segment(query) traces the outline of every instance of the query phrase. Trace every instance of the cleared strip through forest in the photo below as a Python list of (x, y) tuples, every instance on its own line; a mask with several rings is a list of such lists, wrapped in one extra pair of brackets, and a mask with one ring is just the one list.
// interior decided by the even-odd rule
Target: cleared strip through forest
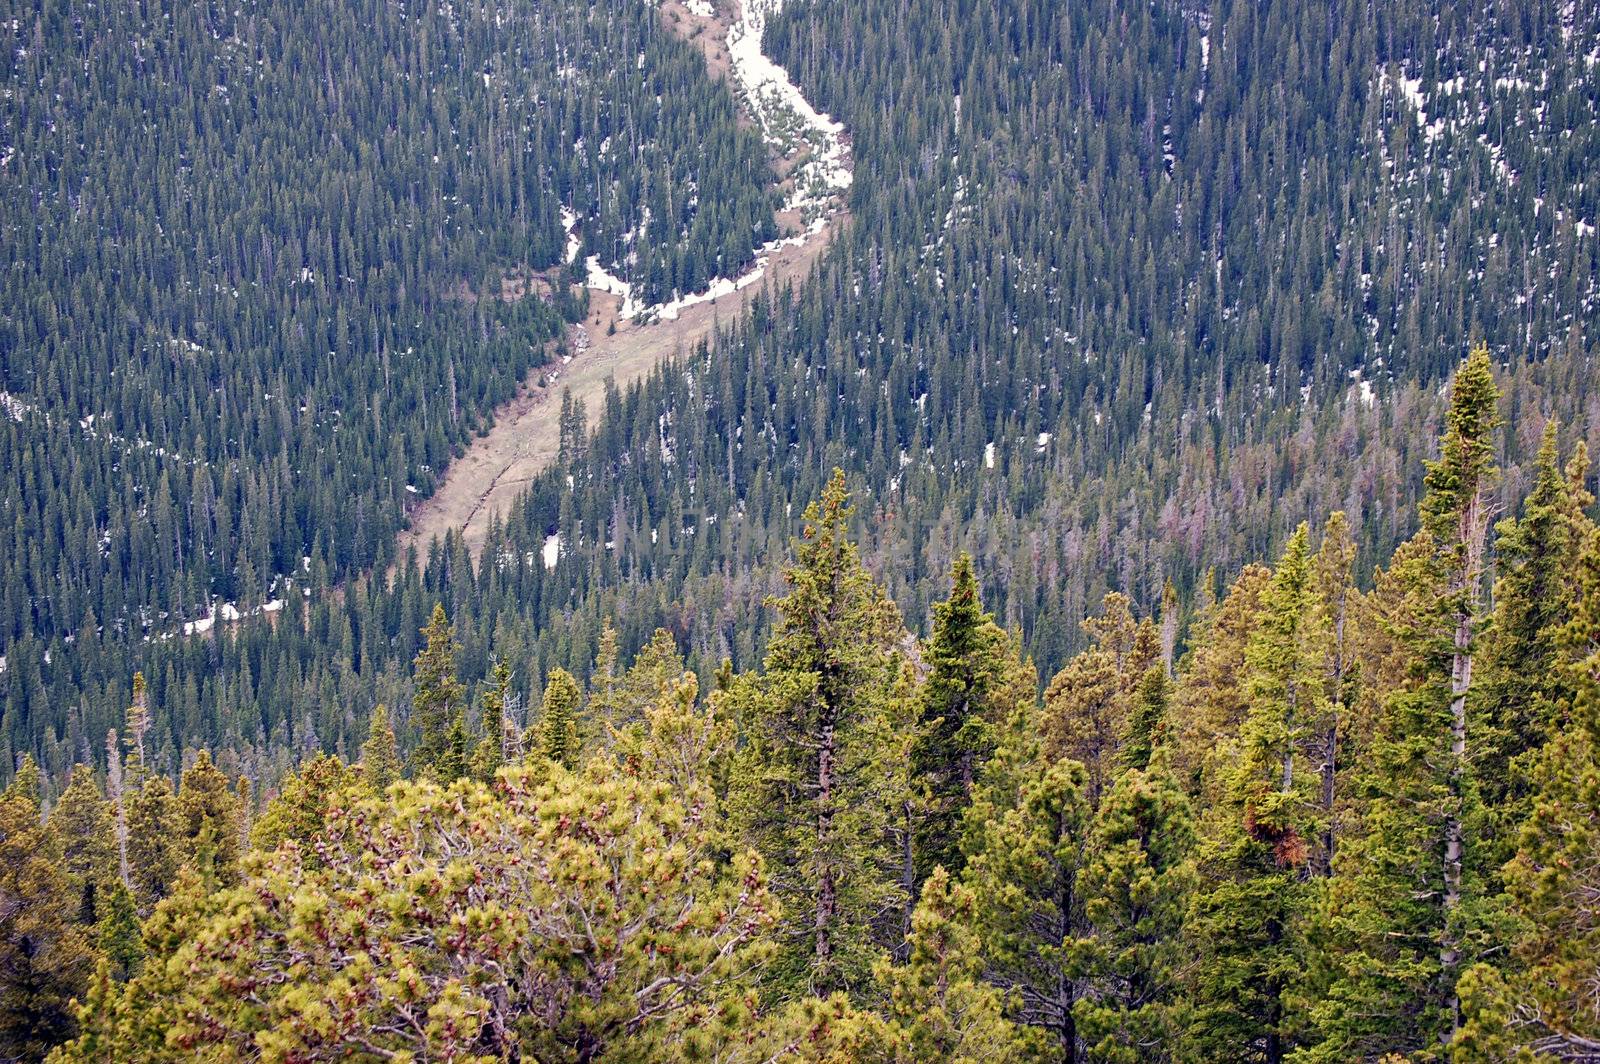
[[(551, 463), (558, 452), (560, 395), (567, 390), (592, 413), (601, 409), (608, 380), (622, 388), (642, 378), (663, 361), (687, 352), (722, 323), (737, 318), (759, 291), (802, 280), (848, 216), (838, 192), (849, 184), (848, 151), (819, 159), (816, 145), (800, 140), (784, 146), (773, 166), (792, 193), (777, 218), (782, 232), (804, 233), (804, 238), (763, 249), (765, 268), (758, 283), (747, 283), (714, 300), (687, 305), (670, 318), (639, 322), (621, 316), (622, 296), (590, 286), (590, 315), (569, 332), (570, 361), (535, 369), (514, 399), (497, 411), (493, 427), (447, 468), (438, 489), (411, 513), (411, 527), (399, 535), (397, 558), (413, 545), (421, 555), (432, 540), (460, 527), (469, 551), (478, 554), (494, 513), (505, 515), (526, 484)], [(663, 19), (673, 31), (702, 49), (714, 77), (739, 79), (741, 70), (728, 45), (748, 33), (758, 35), (766, 13), (778, 5), (755, 0), (749, 13), (732, 0), (714, 10), (702, 0), (668, 0), (660, 6)], [(812, 175), (795, 172), (813, 160), (835, 169), (817, 225), (819, 205), (797, 186)], [(751, 101), (741, 93), (743, 110), (749, 115)]]

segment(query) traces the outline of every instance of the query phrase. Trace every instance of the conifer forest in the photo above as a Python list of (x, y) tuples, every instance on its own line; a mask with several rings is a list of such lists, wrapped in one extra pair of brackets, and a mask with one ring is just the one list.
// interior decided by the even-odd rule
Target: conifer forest
[(1585, 0), (283, 0), (0, 0), (0, 1064), (493, 1064), (1600, 1064), (1600, 386), (1600, 1)]

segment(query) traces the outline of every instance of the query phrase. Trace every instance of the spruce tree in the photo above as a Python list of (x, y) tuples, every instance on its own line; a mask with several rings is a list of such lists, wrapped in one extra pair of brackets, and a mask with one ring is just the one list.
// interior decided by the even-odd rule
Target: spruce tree
[(483, 734), (473, 753), (471, 774), (480, 781), (491, 782), (497, 769), (505, 762), (505, 713), (510, 693), (510, 666), (503, 659), (495, 662), (492, 671), (492, 682), (483, 690), (481, 721)]
[(551, 671), (543, 696), (540, 718), (537, 725), (537, 739), (530, 744), (545, 760), (570, 770), (577, 767), (581, 750), (577, 721), (583, 693), (574, 677), (564, 669), (557, 668)]
[(934, 633), (921, 650), (926, 672), (911, 758), (912, 781), (920, 796), (920, 812), (914, 838), (915, 876), (912, 891), (920, 891), (921, 883), (937, 864), (956, 876), (962, 867), (958, 826), (991, 739), (986, 713), (988, 689), (999, 681), (1003, 670), (1004, 637), (981, 605), (970, 556), (961, 553), (952, 569), (950, 598), (934, 607)]
[(378, 793), (384, 793), (390, 784), (400, 778), (403, 770), (395, 734), (389, 721), (387, 708), (382, 702), (374, 708), (369, 725), (369, 733), (361, 749), (361, 762), (367, 779)]
[(779, 620), (766, 654), (763, 676), (736, 686), (732, 697), (747, 740), (732, 771), (734, 819), (746, 839), (765, 859), (783, 906), (782, 950), (769, 971), (771, 982), (792, 992), (804, 988), (821, 993), (864, 987), (874, 958), (874, 919), (893, 906), (897, 894), (888, 824), (902, 796), (884, 793), (884, 781), (893, 777), (884, 764), (886, 702), (898, 669), (894, 648), (902, 631), (897, 609), (863, 567), (847, 529), (851, 511), (843, 473), (836, 469), (819, 500), (806, 507), (802, 539), (794, 546), (795, 562), (783, 571), (788, 594), (771, 602)]
[(449, 731), (463, 707), (464, 689), (457, 678), (456, 659), (459, 647), (455, 640), (455, 632), (441, 603), (436, 603), (427, 626), (421, 629), (426, 644), (415, 658), (413, 672), (413, 721), (419, 732), (419, 739), (413, 759), (418, 774), (433, 777), (450, 750)]
[(1505, 886), (1503, 925), (1509, 929), (1509, 953), (1468, 969), (1461, 981), (1465, 1024), (1454, 1048), (1457, 1059), (1474, 1064), (1511, 1059), (1590, 1060), (1600, 1053), (1600, 1014), (1594, 1003), (1600, 981), (1600, 821), (1600, 531), (1588, 531), (1576, 564), (1564, 574), (1572, 587), (1570, 616), (1556, 634), (1558, 654), (1552, 666), (1569, 689), (1549, 709), (1552, 738), (1529, 758), (1527, 816), (1521, 820), (1515, 855), (1501, 872)]
[(1279, 1064), (1295, 1045), (1299, 1023), (1292, 1002), (1305, 963), (1313, 897), (1307, 880), (1313, 842), (1318, 837), (1320, 780), (1311, 770), (1305, 746), (1316, 737), (1326, 709), (1321, 613), (1305, 525), (1294, 532), (1261, 598), (1261, 616), (1244, 655), (1249, 708), (1231, 752), (1224, 797), (1207, 811), (1199, 857), (1202, 882), (1187, 933), (1205, 962), (1195, 968), (1189, 1004), (1188, 1051), (1200, 1059), (1228, 1059)]
[(1134, 695), (1133, 706), (1128, 725), (1128, 737), (1123, 745), (1122, 756), (1125, 764), (1132, 769), (1143, 770), (1148, 768), (1157, 749), (1165, 745), (1169, 728), (1168, 714), (1171, 685), (1166, 665), (1162, 664), (1148, 668)]
[(1502, 826), (1501, 841), (1514, 846), (1519, 824), (1527, 812), (1528, 781), (1516, 762), (1541, 748), (1550, 737), (1557, 705), (1570, 698), (1566, 677), (1557, 668), (1557, 628), (1566, 620), (1572, 603), (1572, 576), (1582, 532), (1569, 515), (1569, 484), (1559, 465), (1556, 423), (1548, 422), (1537, 457), (1532, 490), (1523, 502), (1520, 517), (1497, 524), (1495, 543), (1499, 573), (1495, 586), (1495, 609), (1485, 640), (1481, 679), (1473, 698), (1474, 722), (1480, 725), (1474, 769), (1482, 800)]
[(1467, 828), (1479, 815), (1469, 771), (1467, 699), (1471, 691), (1479, 622), (1478, 589), (1489, 509), (1485, 490), (1492, 473), (1497, 392), (1485, 347), (1478, 346), (1457, 373), (1438, 461), (1428, 463), (1419, 534), (1396, 555), (1388, 577), (1394, 652), (1404, 655), (1404, 681), (1386, 696), (1363, 776), (1360, 835), (1343, 848), (1330, 894), (1330, 982), (1312, 1012), (1322, 1034), (1309, 1059), (1340, 1060), (1393, 1053), (1441, 1053), (1459, 1021), (1455, 988), (1465, 949), (1478, 947), (1485, 865), (1493, 859), (1480, 838), (1468, 837)]

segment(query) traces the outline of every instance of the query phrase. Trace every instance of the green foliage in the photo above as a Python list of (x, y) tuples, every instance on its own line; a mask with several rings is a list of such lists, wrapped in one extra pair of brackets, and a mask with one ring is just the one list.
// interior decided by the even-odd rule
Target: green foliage
[(73, 767), (69, 783), (50, 811), (47, 827), (61, 851), (62, 869), (79, 899), (77, 918), (80, 923), (93, 924), (99, 919), (100, 898), (117, 881), (118, 859), (111, 811), (101, 792), (92, 769), (84, 764)]
[(124, 983), (137, 974), (144, 955), (144, 950), (137, 912), (132, 895), (120, 880), (115, 880), (106, 892), (106, 898), (95, 932), (95, 943), (107, 967), (111, 979), (119, 983)]
[(1006, 644), (1004, 635), (983, 610), (969, 555), (959, 555), (952, 570), (950, 598), (934, 607), (933, 633), (921, 650), (927, 676), (923, 683), (915, 741), (911, 753), (911, 771), (920, 789), (918, 821), (914, 838), (916, 890), (937, 865), (958, 876), (962, 866), (958, 826), (990, 744), (989, 691), (1004, 680)]
[(457, 678), (456, 658), (460, 648), (442, 603), (436, 603), (427, 626), (421, 631), (426, 643), (413, 662), (413, 699), (412, 720), (420, 735), (414, 757), (414, 763), (418, 774), (442, 779), (446, 782), (460, 776), (463, 766), (458, 763), (453, 766), (454, 775), (445, 776), (446, 762), (453, 754), (455, 743), (450, 733), (464, 709), (464, 687)]
[[(224, 892), (189, 918), (172, 951), (130, 982), (113, 1005), (112, 1038), (133, 1045), (159, 1007), (168, 1048), (118, 1059), (256, 1056), (274, 1060), (405, 1054), (417, 1059), (500, 1060), (671, 1059), (714, 1014), (719, 996), (737, 993), (741, 978), (762, 955), (761, 938), (776, 916), (756, 857), (744, 854), (717, 868), (698, 842), (699, 816), (674, 802), (666, 785), (629, 776), (610, 764), (589, 777), (560, 773), (546, 784), (526, 769), (507, 769), (493, 794), (475, 782), (399, 784), (389, 804), (375, 799), (331, 813), (319, 841), (324, 862), (307, 866), (296, 847), (282, 847), (262, 863), (249, 884)], [(152, 990), (180, 972), (187, 975), (173, 1000), (158, 1003)], [(83, 1043), (66, 1047), (65, 1061), (92, 1059)]]
[(1071, 967), (1090, 987), (1072, 1006), (1086, 1060), (1125, 1064), (1176, 1058), (1175, 1048), (1185, 1027), (1177, 1011), (1180, 993), (1191, 969), (1181, 931), (1197, 878), (1191, 855), (1195, 836), (1189, 802), (1159, 753), (1148, 769), (1130, 769), (1119, 776), (1096, 813), (1077, 890), (1085, 897), (1083, 934), (1068, 942)]
[(218, 885), (231, 885), (237, 878), (239, 860), (240, 812), (237, 798), (230, 789), (228, 779), (213, 763), (208, 752), (200, 750), (193, 765), (183, 773), (176, 798), (175, 811), (181, 857), (188, 864), (199, 867), (202, 850)]
[(873, 973), (884, 995), (882, 1045), (857, 1059), (908, 1064), (925, 1061), (948, 1061), (957, 1064), (1021, 1064), (1030, 1059), (1022, 1030), (1004, 1018), (1002, 993), (982, 980), (981, 943), (973, 928), (978, 904), (972, 890), (953, 881), (943, 867), (936, 867), (926, 880), (912, 917), (907, 960), (900, 966), (881, 961)]
[(1392, 635), (1404, 663), (1403, 684), (1387, 693), (1365, 773), (1361, 831), (1345, 850), (1329, 895), (1335, 950), (1329, 959), (1333, 974), (1325, 997), (1312, 1011), (1324, 1035), (1315, 1059), (1338, 1059), (1389, 1052), (1432, 1053), (1451, 1039), (1459, 1022), (1455, 984), (1464, 966), (1489, 947), (1484, 939), (1486, 880), (1492, 869), (1492, 849), (1467, 829), (1482, 818), (1475, 784), (1469, 773), (1467, 709), (1479, 617), (1478, 590), (1488, 517), (1486, 482), (1492, 476), (1498, 393), (1485, 350), (1475, 347), (1457, 376), (1438, 461), (1429, 463), (1419, 532), (1409, 550), (1397, 552), (1391, 576), (1399, 604)]
[(473, 777), (483, 782), (491, 782), (496, 771), (505, 760), (506, 731), (505, 712), (510, 693), (511, 677), (510, 668), (504, 660), (496, 662), (492, 672), (492, 684), (483, 691), (481, 698), (482, 709), (481, 718), (482, 736), (473, 752), (471, 769)]
[(1079, 883), (1087, 858), (1086, 849), (1091, 820), (1088, 776), (1081, 763), (1021, 756), (1005, 747), (1030, 744), (1031, 728), (1013, 728), (986, 773), (979, 797), (969, 811), (971, 850), (964, 878), (978, 901), (976, 919), (981, 938), (986, 976), (1012, 996), (1016, 1021), (1036, 1029), (1062, 1059), (1070, 1059), (1078, 1044), (1076, 1004), (1087, 990), (1083, 980), (1074, 977), (1070, 944), (1086, 934), (1085, 897)]
[(381, 703), (374, 708), (370, 721), (368, 737), (361, 747), (361, 763), (365, 776), (375, 791), (381, 794), (402, 775), (403, 767), (394, 730), (390, 723), (386, 706)]
[(27, 773), (19, 773), (23, 786), (14, 786), (0, 796), (0, 1059), (34, 1061), (76, 1030), (71, 1000), (86, 989), (94, 963), (88, 940), (77, 922), (82, 899), (64, 869), (61, 851), (44, 827), (37, 799), (25, 793)]
[(128, 855), (131, 887), (140, 911), (146, 913), (169, 892), (178, 874), (185, 851), (181, 841), (185, 839), (186, 818), (181, 818), (177, 800), (170, 784), (164, 776), (153, 775), (146, 778), (142, 787), (127, 798)]
[(531, 744), (546, 761), (569, 770), (578, 765), (581, 749), (577, 720), (583, 694), (575, 679), (563, 669), (556, 669), (552, 673), (544, 691), (536, 741)]
[(1533, 484), (1519, 518), (1502, 520), (1494, 530), (1499, 575), (1495, 585), (1496, 613), (1485, 639), (1481, 683), (1471, 704), (1482, 732), (1474, 740), (1475, 770), (1485, 801), (1504, 808), (1506, 844), (1515, 844), (1516, 826), (1528, 813), (1525, 800), (1529, 790), (1525, 760), (1552, 736), (1556, 706), (1571, 698), (1566, 679), (1557, 667), (1556, 631), (1571, 610), (1577, 554), (1587, 517), (1576, 524), (1569, 512), (1569, 485), (1559, 465), (1557, 426), (1553, 421), (1547, 425), (1536, 461)]
[(370, 779), (360, 766), (346, 766), (338, 757), (320, 755), (307, 762), (283, 780), (278, 794), (271, 799), (253, 825), (251, 839), (254, 849), (271, 852), (286, 842), (295, 842), (309, 853), (306, 861), (311, 861), (310, 848), (323, 833), (330, 815), (365, 796), (371, 786)]
[(783, 905), (783, 950), (768, 971), (770, 983), (784, 992), (827, 993), (862, 987), (875, 955), (873, 916), (892, 907), (898, 888), (890, 871), (889, 818), (904, 796), (886, 792), (885, 782), (894, 778), (884, 760), (891, 746), (886, 727), (887, 698), (897, 673), (898, 611), (862, 566), (846, 526), (850, 513), (844, 475), (837, 470), (820, 499), (806, 508), (804, 537), (795, 544), (795, 563), (784, 571), (789, 594), (770, 602), (780, 619), (761, 676), (738, 683), (728, 695), (746, 740), (731, 771), (733, 819), (744, 840), (764, 857)]

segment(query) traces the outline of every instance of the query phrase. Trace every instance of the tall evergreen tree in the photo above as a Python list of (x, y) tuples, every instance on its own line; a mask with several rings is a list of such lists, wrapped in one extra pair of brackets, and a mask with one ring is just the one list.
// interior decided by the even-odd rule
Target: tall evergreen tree
[(495, 662), (491, 671), (492, 681), (483, 691), (481, 721), (483, 734), (473, 754), (472, 773), (475, 778), (484, 781), (492, 781), (495, 771), (505, 762), (505, 714), (510, 694), (511, 675), (509, 666), (503, 659)]
[(73, 767), (68, 785), (51, 809), (48, 826), (61, 850), (64, 873), (79, 899), (78, 921), (92, 926), (99, 918), (98, 911), (101, 900), (117, 877), (117, 853), (113, 820), (108, 804), (102, 796), (92, 768), (80, 764)]
[(207, 751), (197, 753), (194, 763), (181, 776), (174, 808), (179, 834), (178, 844), (181, 859), (198, 868), (203, 853), (219, 886), (230, 886), (236, 881), (239, 861), (239, 803), (229, 784), (227, 776), (216, 767)]
[(1195, 1058), (1281, 1063), (1296, 1044), (1298, 1022), (1292, 1003), (1307, 956), (1306, 938), (1312, 901), (1307, 874), (1318, 829), (1320, 780), (1310, 771), (1305, 744), (1316, 736), (1326, 711), (1321, 613), (1308, 546), (1308, 531), (1303, 524), (1293, 535), (1261, 598), (1261, 614), (1245, 654), (1249, 707), (1234, 748), (1225, 797), (1207, 812), (1200, 862), (1203, 882), (1187, 932), (1205, 963), (1195, 966), (1186, 1043)]
[(1320, 780), (1320, 815), (1323, 833), (1312, 867), (1323, 878), (1331, 874), (1341, 828), (1341, 783), (1348, 777), (1348, 758), (1341, 749), (1341, 737), (1349, 726), (1349, 707), (1355, 702), (1359, 671), (1353, 668), (1350, 629), (1358, 599), (1353, 570), (1355, 546), (1345, 512), (1337, 511), (1329, 516), (1314, 562), (1314, 577), (1319, 603), (1321, 628), (1325, 643), (1323, 671), (1326, 712), (1316, 747)]
[(38, 801), (25, 783), (0, 793), (0, 1059), (23, 1061), (39, 1061), (54, 1046), (73, 1034), (76, 1024), (71, 1002), (85, 990), (94, 965), (85, 932), (76, 924), (82, 901), (66, 874), (60, 851), (43, 825)]
[(1523, 502), (1521, 517), (1504, 519), (1497, 525), (1495, 542), (1499, 571), (1494, 593), (1495, 608), (1486, 638), (1481, 676), (1471, 707), (1482, 732), (1475, 738), (1475, 775), (1483, 802), (1504, 825), (1499, 834), (1506, 846), (1514, 846), (1519, 824), (1527, 812), (1528, 781), (1516, 762), (1542, 747), (1551, 736), (1557, 704), (1570, 698), (1566, 677), (1557, 667), (1556, 629), (1566, 620), (1572, 605), (1572, 584), (1582, 532), (1569, 515), (1569, 484), (1560, 467), (1556, 423), (1548, 422), (1537, 457), (1532, 490)]
[(1591, 530), (1584, 540), (1578, 562), (1566, 574), (1573, 588), (1571, 616), (1557, 633), (1558, 658), (1552, 663), (1569, 688), (1550, 709), (1551, 740), (1530, 758), (1528, 814), (1522, 819), (1514, 858), (1502, 869), (1510, 954), (1472, 967), (1461, 979), (1465, 1024), (1455, 1049), (1457, 1059), (1474, 1063), (1515, 1059), (1591, 1060), (1600, 1054), (1600, 1012), (1595, 1003), (1600, 983), (1600, 832), (1600, 531)]
[(419, 774), (431, 776), (437, 773), (450, 748), (449, 732), (458, 715), (463, 711), (464, 688), (457, 678), (456, 658), (460, 648), (455, 639), (455, 632), (441, 603), (436, 603), (428, 623), (421, 631), (426, 643), (414, 661), (413, 676), (414, 689), (412, 719), (419, 732), (419, 740), (413, 758), (415, 769)]
[(387, 707), (380, 702), (373, 711), (369, 725), (369, 734), (361, 749), (361, 761), (367, 779), (378, 793), (386, 791), (389, 785), (401, 777), (403, 766), (399, 755), (397, 739), (389, 720)]
[(144, 955), (144, 951), (137, 911), (133, 898), (127, 887), (118, 880), (114, 880), (109, 888), (95, 932), (95, 942), (109, 970), (112, 979), (119, 983), (124, 983), (137, 974)]
[(747, 739), (732, 773), (734, 818), (747, 840), (765, 859), (784, 910), (783, 950), (770, 971), (773, 983), (791, 992), (803, 988), (822, 993), (863, 987), (874, 957), (874, 922), (897, 894), (887, 823), (900, 795), (883, 794), (886, 704), (898, 668), (894, 648), (902, 631), (897, 609), (863, 567), (847, 529), (851, 511), (843, 473), (836, 470), (820, 498), (805, 509), (803, 534), (784, 576), (789, 594), (771, 601), (780, 619), (766, 655), (764, 675), (730, 693)]
[(581, 749), (577, 720), (582, 698), (582, 692), (575, 678), (564, 669), (557, 668), (551, 672), (544, 692), (536, 742), (531, 744), (544, 759), (570, 770), (578, 766)]
[(923, 682), (916, 736), (911, 753), (912, 784), (918, 793), (919, 814), (913, 842), (916, 874), (912, 889), (920, 893), (921, 883), (937, 864), (956, 876), (962, 867), (958, 826), (991, 739), (986, 715), (988, 690), (1002, 680), (1005, 638), (982, 608), (970, 556), (961, 554), (952, 568), (950, 598), (934, 607), (934, 632), (921, 651), (927, 675)]
[(1331, 891), (1333, 977), (1324, 998), (1313, 1011), (1323, 1034), (1312, 1059), (1340, 1060), (1393, 1053), (1442, 1053), (1459, 1021), (1455, 988), (1463, 955), (1479, 919), (1483, 866), (1490, 858), (1481, 839), (1467, 837), (1466, 826), (1478, 816), (1467, 756), (1467, 697), (1471, 691), (1479, 618), (1478, 590), (1489, 511), (1486, 488), (1493, 471), (1497, 391), (1485, 348), (1475, 347), (1457, 375), (1438, 460), (1428, 465), (1419, 536), (1397, 555), (1389, 577), (1396, 591), (1396, 646), (1406, 655), (1406, 681), (1386, 698), (1364, 776), (1360, 837), (1345, 849)]

